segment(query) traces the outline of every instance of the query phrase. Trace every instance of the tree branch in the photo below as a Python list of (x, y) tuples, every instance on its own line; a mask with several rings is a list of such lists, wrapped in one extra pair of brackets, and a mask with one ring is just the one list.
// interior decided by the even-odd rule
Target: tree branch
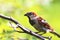
[[(2, 18), (13, 22), (21, 29), (26, 33), (36, 37), (42, 40), (46, 40), (44, 39), (46, 38), (50, 40), (52, 38), (45, 37), (38, 34), (34, 32), (33, 32), (30, 30), (26, 28), (22, 25), (19, 23), (14, 19), (10, 17), (2, 15), (0, 15), (0, 18)], [(19, 32), (18, 30), (17, 32)]]

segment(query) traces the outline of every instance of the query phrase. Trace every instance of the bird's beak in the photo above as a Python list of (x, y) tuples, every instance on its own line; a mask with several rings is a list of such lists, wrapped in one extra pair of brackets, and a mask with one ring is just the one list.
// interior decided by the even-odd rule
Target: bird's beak
[(27, 14), (23, 15), (26, 16), (27, 16)]

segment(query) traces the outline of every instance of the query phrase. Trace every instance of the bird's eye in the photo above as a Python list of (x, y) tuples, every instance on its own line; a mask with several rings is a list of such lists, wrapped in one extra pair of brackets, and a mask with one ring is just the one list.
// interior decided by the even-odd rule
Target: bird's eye
[(30, 16), (34, 14), (32, 12), (28, 12), (28, 13), (26, 14)]
[(28, 14), (31, 15), (31, 13)]
[(28, 13), (28, 15), (32, 15), (32, 13)]

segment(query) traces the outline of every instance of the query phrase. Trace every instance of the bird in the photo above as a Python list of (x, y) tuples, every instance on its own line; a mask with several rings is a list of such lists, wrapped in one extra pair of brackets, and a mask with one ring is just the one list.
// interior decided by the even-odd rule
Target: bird
[(53, 34), (60, 38), (60, 34), (59, 34), (50, 26), (46, 20), (39, 16), (34, 12), (26, 12), (28, 13), (24, 14), (25, 17), (26, 15), (28, 19), (30, 24), (32, 25), (30, 26), (32, 26), (39, 32), (44, 32), (40, 35), (47, 33), (48, 32)]

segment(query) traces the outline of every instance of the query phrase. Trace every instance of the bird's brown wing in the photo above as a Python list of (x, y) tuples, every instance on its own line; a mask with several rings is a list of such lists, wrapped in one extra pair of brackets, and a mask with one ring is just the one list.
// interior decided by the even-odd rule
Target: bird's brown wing
[(40, 17), (38, 18), (36, 19), (38, 19), (38, 23), (44, 27), (53, 31), (53, 30), (50, 25), (46, 22), (47, 21)]

